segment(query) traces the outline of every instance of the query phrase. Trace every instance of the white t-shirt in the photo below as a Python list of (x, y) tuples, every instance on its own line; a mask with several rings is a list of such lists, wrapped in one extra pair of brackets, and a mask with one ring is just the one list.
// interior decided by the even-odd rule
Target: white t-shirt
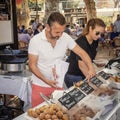
[[(52, 47), (50, 42), (48, 42), (48, 41), (45, 34), (45, 30), (42, 31), (42, 32), (34, 36), (30, 41), (28, 51), (29, 54), (38, 55), (38, 60), (37, 65), (43, 75), (47, 78), (53, 80), (53, 78), (52, 69), (55, 64), (56, 60), (63, 60), (64, 57), (67, 49), (68, 49), (72, 50), (75, 46), (76, 44), (74, 40), (68, 35), (65, 33), (63, 33), (61, 37), (58, 39), (54, 48)], [(33, 74), (32, 77), (33, 83), (40, 86), (47, 87), (51, 87), (45, 83)]]

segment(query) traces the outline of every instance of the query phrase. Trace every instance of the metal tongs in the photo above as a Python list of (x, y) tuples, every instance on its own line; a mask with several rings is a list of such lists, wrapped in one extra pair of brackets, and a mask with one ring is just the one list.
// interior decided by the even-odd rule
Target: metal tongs
[(83, 81), (83, 82), (87, 82), (87, 78), (86, 77)]
[(53, 100), (49, 98), (42, 93), (40, 91), (40, 95), (45, 101), (48, 105), (53, 104), (54, 104)]

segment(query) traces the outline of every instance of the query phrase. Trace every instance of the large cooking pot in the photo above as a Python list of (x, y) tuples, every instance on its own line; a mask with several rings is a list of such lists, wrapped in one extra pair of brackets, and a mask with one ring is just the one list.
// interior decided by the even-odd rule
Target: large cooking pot
[(1, 68), (2, 70), (12, 72), (17, 72), (25, 70), (26, 64), (27, 59), (28, 61), (28, 51), (26, 50), (17, 50), (5, 49), (1, 51), (0, 50), (0, 54)]
[(24, 70), (25, 70), (26, 66), (26, 63), (20, 63), (16, 64), (18, 63), (13, 64), (3, 63), (1, 65), (1, 69), (5, 71), (12, 72), (20, 72)]

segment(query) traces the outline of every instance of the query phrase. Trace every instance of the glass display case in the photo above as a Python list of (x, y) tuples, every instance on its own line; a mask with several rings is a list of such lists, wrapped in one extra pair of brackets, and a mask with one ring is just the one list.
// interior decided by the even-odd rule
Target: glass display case
[(17, 28), (16, 13), (16, 7), (15, 0), (0, 0), (0, 49), (2, 49), (6, 47), (8, 45), (12, 46), (11, 47), (16, 49), (18, 47), (17, 40)]

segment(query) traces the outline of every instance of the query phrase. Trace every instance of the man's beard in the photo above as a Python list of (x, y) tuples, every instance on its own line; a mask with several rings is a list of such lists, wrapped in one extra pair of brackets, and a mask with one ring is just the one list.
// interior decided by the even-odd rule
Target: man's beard
[(53, 36), (50, 30), (49, 34), (51, 39), (54, 40), (58, 40), (59, 38), (59, 36)]

